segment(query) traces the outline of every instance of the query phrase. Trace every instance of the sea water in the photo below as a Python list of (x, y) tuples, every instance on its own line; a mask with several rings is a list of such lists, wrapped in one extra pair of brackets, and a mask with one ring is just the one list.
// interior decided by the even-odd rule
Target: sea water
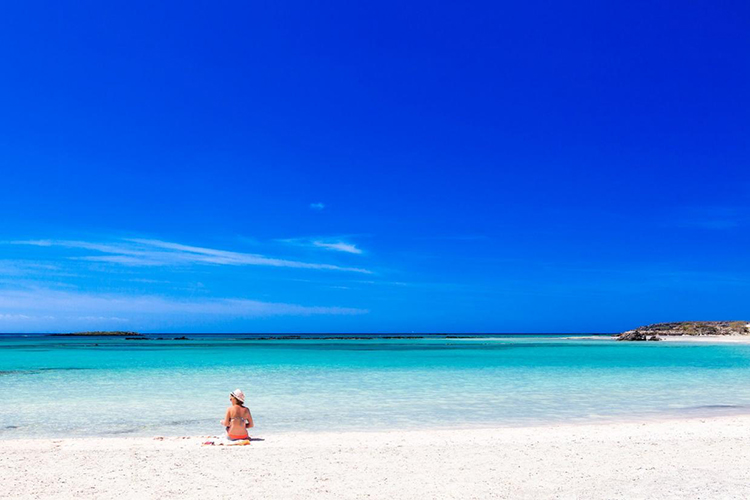
[(473, 336), (465, 338), (435, 337), (396, 339), (374, 336), (363, 339), (270, 339), (249, 335), (191, 335), (189, 340), (155, 339), (96, 338), (0, 335), (0, 439), (31, 437), (194, 435), (219, 434), (230, 391), (242, 388), (256, 423), (256, 433), (508, 426), (655, 418), (750, 411), (750, 345), (616, 342), (609, 337), (572, 339), (558, 336)]

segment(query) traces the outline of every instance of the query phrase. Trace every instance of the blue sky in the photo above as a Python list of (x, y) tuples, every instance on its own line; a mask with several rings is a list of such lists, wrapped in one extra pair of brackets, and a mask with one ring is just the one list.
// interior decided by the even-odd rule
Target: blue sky
[(0, 35), (3, 70), (0, 85), (0, 332), (126, 329), (143, 331), (320, 332), (610, 332), (660, 320), (750, 319), (750, 237), (750, 61), (750, 9), (745, 2), (382, 2), (271, 2), (236, 4), (197, 2), (30, 2), (5, 6)]

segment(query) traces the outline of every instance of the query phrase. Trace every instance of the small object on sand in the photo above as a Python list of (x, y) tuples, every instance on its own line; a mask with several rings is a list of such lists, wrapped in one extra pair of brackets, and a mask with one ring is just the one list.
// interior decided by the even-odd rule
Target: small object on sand
[(250, 445), (251, 443), (250, 439), (234, 440), (230, 440), (226, 438), (215, 438), (217, 439), (205, 441), (201, 444), (204, 446), (243, 446)]

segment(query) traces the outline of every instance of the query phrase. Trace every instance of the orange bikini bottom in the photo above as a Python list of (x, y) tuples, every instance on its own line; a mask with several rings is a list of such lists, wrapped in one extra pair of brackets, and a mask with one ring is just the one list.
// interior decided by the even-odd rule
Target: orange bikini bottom
[(233, 440), (242, 440), (249, 439), (249, 436), (247, 435), (236, 435), (228, 434), (228, 439)]

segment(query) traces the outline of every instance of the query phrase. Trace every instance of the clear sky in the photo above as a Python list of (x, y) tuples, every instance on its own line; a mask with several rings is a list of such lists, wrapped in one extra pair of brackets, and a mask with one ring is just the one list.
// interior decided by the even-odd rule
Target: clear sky
[(124, 329), (144, 331), (319, 332), (613, 332), (652, 322), (676, 320), (750, 319), (750, 3), (742, 1), (628, 2), (389, 2), (58, 2), (32, 1), (6, 3), (0, 23), (0, 332)]

